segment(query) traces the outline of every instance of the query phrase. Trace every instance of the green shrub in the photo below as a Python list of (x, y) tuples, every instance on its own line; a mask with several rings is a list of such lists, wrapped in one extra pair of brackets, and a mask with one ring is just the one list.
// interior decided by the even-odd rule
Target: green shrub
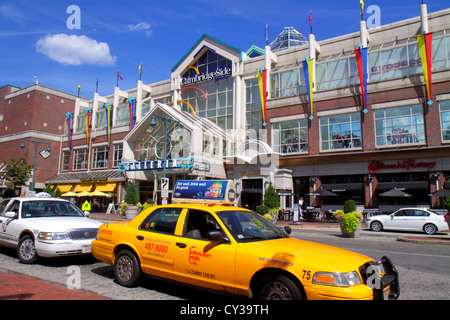
[(265, 205), (260, 205), (258, 206), (257, 206), (255, 211), (259, 214), (264, 216), (265, 214), (269, 213), (269, 208)]
[(342, 222), (343, 232), (348, 233), (350, 233), (357, 229), (359, 221), (355, 212), (348, 212), (350, 213), (345, 213), (342, 218)]
[(344, 213), (348, 213), (356, 211), (356, 204), (354, 200), (348, 199), (350, 200), (346, 200), (344, 206)]

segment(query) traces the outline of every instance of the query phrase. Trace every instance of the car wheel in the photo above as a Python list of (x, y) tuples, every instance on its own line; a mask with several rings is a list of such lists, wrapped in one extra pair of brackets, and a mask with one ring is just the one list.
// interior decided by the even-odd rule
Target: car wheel
[(302, 296), (300, 290), (296, 284), (289, 278), (285, 276), (281, 275), (267, 275), (260, 280), (256, 288), (256, 298), (260, 300), (301, 300)]
[(434, 224), (428, 223), (430, 224), (426, 224), (423, 228), (423, 231), (427, 234), (432, 235), (436, 233), (437, 232), (437, 228)]
[(20, 239), (17, 250), (17, 255), (19, 259), (22, 263), (31, 264), (35, 263), (37, 261), (38, 255), (37, 256), (34, 240), (30, 235), (25, 235)]
[(373, 221), (370, 226), (372, 230), (377, 232), (382, 230), (383, 228), (383, 226), (381, 222), (377, 221)]
[(135, 286), (138, 282), (140, 278), (141, 273), (140, 266), (138, 260), (134, 254), (128, 250), (124, 250), (120, 251), (115, 260), (114, 267), (114, 273), (116, 281), (120, 284), (126, 287), (131, 287)]

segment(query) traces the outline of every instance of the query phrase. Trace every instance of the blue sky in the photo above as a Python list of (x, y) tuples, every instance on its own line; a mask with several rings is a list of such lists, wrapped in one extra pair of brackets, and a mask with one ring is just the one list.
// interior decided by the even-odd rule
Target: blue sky
[[(0, 87), (7, 84), (23, 87), (33, 84), (35, 75), (41, 84), (77, 95), (77, 84), (81, 85), (81, 96), (92, 99), (97, 79), (99, 77), (99, 94), (104, 95), (112, 94), (116, 83), (116, 71), (120, 71), (123, 81), (119, 81), (119, 87), (123, 90), (134, 88), (139, 78), (138, 65), (143, 64), (142, 80), (145, 84), (170, 79), (170, 70), (200, 37), (205, 33), (245, 52), (253, 44), (261, 47), (265, 46), (265, 25), (269, 24), (269, 42), (287, 26), (292, 26), (305, 35), (309, 33), (308, 14), (312, 11), (315, 37), (318, 41), (358, 31), (360, 17), (359, 0), (274, 1), (260, 0), (226, 0), (222, 1), (200, 0), (147, 0), (123, 1), (109, 0), (51, 1), (0, 0)], [(420, 0), (365, 0), (365, 10), (371, 5), (379, 6), (381, 25), (418, 16), (420, 12)], [(449, 8), (447, 0), (425, 0), (429, 13)], [(76, 5), (80, 10), (80, 20), (74, 20), (73, 10), (67, 13), (69, 5)], [(67, 21), (74, 23), (79, 21), (80, 29), (68, 28)], [(365, 13), (365, 19), (370, 17), (371, 13)]]

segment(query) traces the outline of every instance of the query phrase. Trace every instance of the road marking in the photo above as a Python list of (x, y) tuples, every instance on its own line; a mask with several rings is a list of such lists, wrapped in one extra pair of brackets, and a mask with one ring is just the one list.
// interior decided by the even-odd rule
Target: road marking
[(356, 248), (358, 249), (352, 248), (344, 248), (344, 249), (352, 251), (363, 251), (378, 252), (387, 253), (398, 254), (402, 254), (416, 256), (436, 257), (439, 258), (450, 258), (450, 256), (441, 255), (437, 255), (418, 253), (409, 253), (405, 252), (389, 251), (380, 250), (366, 249)]

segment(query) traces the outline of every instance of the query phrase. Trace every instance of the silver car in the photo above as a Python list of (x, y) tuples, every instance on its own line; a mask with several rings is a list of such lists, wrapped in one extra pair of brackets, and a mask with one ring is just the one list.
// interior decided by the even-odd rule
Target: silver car
[(415, 231), (421, 231), (431, 235), (437, 232), (443, 232), (448, 231), (448, 226), (443, 215), (425, 209), (415, 208), (402, 208), (389, 215), (378, 215), (370, 217), (366, 220), (366, 225), (370, 227), (373, 231), (390, 230)]

